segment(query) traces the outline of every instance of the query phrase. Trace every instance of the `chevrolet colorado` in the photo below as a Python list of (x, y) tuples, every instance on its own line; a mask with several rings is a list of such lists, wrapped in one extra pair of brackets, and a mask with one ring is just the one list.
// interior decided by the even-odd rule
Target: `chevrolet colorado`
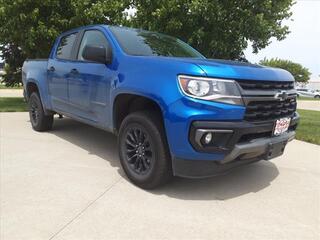
[(133, 183), (145, 189), (154, 188), (166, 182), (173, 176), (197, 178), (212, 176), (223, 173), (235, 167), (253, 162), (274, 158), (282, 154), (287, 143), (294, 138), (299, 117), (296, 111), (296, 94), (293, 75), (284, 70), (234, 61), (206, 59), (202, 54), (180, 40), (163, 34), (130, 28), (102, 25), (92, 25), (71, 30), (60, 35), (55, 42), (48, 60), (26, 60), (23, 65), (22, 76), (25, 97), (28, 101), (30, 119), (33, 129), (37, 131), (46, 131), (52, 128), (55, 114), (63, 115), (93, 126), (115, 133), (118, 137), (118, 146), (120, 161), (124, 171)]

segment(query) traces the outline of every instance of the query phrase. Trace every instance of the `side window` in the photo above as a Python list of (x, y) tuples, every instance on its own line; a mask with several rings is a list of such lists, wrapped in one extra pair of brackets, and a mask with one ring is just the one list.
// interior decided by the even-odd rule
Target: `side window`
[(62, 37), (58, 46), (56, 54), (57, 58), (64, 59), (71, 59), (71, 57), (73, 45), (76, 39), (76, 33), (75, 33)]
[(103, 33), (97, 30), (89, 30), (84, 33), (81, 43), (78, 53), (78, 55), (77, 59), (80, 60), (84, 60), (82, 56), (83, 51), (86, 45), (98, 46), (102, 46), (107, 49), (109, 46), (109, 45), (106, 38)]

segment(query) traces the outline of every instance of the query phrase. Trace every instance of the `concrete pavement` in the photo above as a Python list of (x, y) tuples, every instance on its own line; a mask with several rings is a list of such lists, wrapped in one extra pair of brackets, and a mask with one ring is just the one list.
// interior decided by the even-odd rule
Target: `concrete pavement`
[(320, 146), (295, 141), (288, 145), (285, 155), (269, 162), (265, 161), (237, 169), (227, 175), (203, 180), (189, 180), (177, 178), (170, 184), (160, 189), (151, 191), (141, 190), (130, 183), (124, 176), (119, 164), (115, 137), (103, 131), (81, 124), (69, 119), (55, 120), (54, 129), (47, 133), (32, 132), (27, 113), (0, 113), (0, 137), (1, 183), (0, 240), (73, 239), (77, 240), (104, 239), (244, 239), (320, 239)]
[(0, 89), (0, 97), (23, 97), (23, 90), (21, 89)]
[(300, 109), (311, 110), (320, 111), (320, 101), (313, 101), (309, 100), (311, 101), (298, 101), (298, 103), (297, 108)]

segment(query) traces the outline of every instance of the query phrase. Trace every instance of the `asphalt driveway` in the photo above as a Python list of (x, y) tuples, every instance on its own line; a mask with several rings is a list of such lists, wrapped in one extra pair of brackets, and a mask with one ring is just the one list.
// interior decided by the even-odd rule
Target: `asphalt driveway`
[(172, 183), (160, 189), (152, 191), (144, 191), (132, 185), (124, 176), (119, 164), (115, 137), (100, 130), (81, 124), (69, 119), (56, 120), (52, 131), (47, 133), (38, 133), (31, 130), (27, 113), (0, 113), (0, 133), (1, 187), (0, 240), (75, 239), (208, 239), (320, 239), (320, 146), (297, 141), (292, 142), (288, 147), (285, 155), (269, 162), (265, 161), (237, 169), (227, 175), (204, 180), (175, 179)]

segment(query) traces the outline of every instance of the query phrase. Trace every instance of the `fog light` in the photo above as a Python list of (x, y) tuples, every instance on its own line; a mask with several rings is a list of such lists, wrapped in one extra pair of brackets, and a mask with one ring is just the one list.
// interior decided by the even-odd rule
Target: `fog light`
[(204, 140), (206, 144), (209, 144), (211, 142), (212, 138), (212, 133), (207, 133), (205, 136)]

